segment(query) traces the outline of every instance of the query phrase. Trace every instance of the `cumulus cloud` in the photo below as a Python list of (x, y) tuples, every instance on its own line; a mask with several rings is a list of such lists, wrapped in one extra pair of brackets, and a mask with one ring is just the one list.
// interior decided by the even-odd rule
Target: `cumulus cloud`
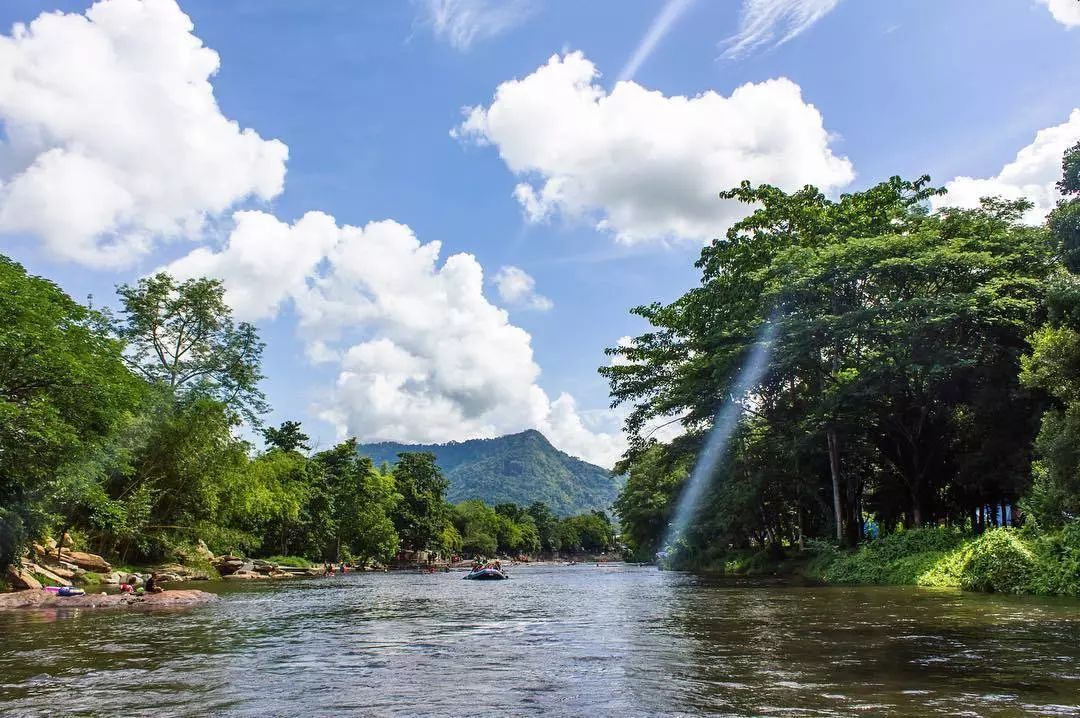
[(1040, 130), (1030, 144), (1020, 149), (1015, 158), (992, 177), (982, 178), (959, 176), (946, 184), (947, 194), (933, 199), (933, 206), (977, 207), (982, 197), (999, 196), (1009, 199), (1028, 198), (1035, 204), (1023, 219), (1032, 224), (1041, 223), (1060, 197), (1055, 185), (1061, 177), (1061, 162), (1065, 150), (1080, 141), (1080, 108), (1073, 110), (1067, 120), (1061, 124)]
[(0, 117), (6, 137), (0, 144), (0, 232), (35, 234), (53, 256), (94, 266), (122, 267), (148, 252), (160, 237), (197, 236), (207, 219), (250, 197), (267, 200), (282, 192), (288, 150), (280, 141), (266, 140), (221, 114), (209, 80), (219, 66), (219, 57), (193, 34), (193, 24), (173, 0), (102, 0), (82, 14), (44, 13), (28, 26), (16, 24), (9, 36), (0, 35)]
[(316, 408), (320, 417), (332, 423), (342, 436), (427, 442), (490, 436), (537, 427), (563, 450), (609, 466), (625, 447), (619, 430), (604, 431), (578, 412), (571, 396), (563, 394), (552, 400), (538, 384), (540, 369), (533, 357), (530, 334), (511, 323), (506, 312), (488, 301), (483, 292), (484, 270), (472, 255), (459, 253), (440, 262), (440, 242), (422, 243), (408, 226), (387, 219), (360, 227), (338, 225), (331, 216), (313, 211), (290, 225), (262, 211), (237, 212), (235, 228), (219, 249), (199, 248), (165, 268), (178, 276), (210, 275), (224, 279), (228, 300), (242, 319), (257, 319), (272, 316), (291, 302), (310, 361), (337, 364), (336, 384)]
[(1080, 26), (1080, 3), (1076, 0), (1039, 0), (1040, 3), (1046, 5), (1055, 20), (1068, 28)]
[(465, 120), (451, 132), (457, 138), (496, 147), (509, 169), (524, 180), (513, 190), (529, 221), (539, 222), (557, 214), (572, 219), (590, 219), (625, 244), (660, 239), (708, 240), (721, 234), (736, 218), (745, 214), (745, 206), (719, 200), (716, 193), (748, 179), (756, 183), (771, 183), (790, 190), (812, 182), (827, 192), (847, 184), (855, 177), (850, 161), (833, 153), (820, 111), (803, 100), (799, 86), (786, 78), (743, 84), (728, 97), (709, 91), (694, 97), (666, 96), (631, 82), (618, 82), (610, 93), (597, 84), (598, 70), (581, 52), (556, 55), (527, 77), (501, 83), (490, 105), (468, 108)]
[(502, 266), (494, 276), (493, 280), (500, 298), (504, 303), (513, 307), (543, 311), (550, 310), (553, 306), (551, 300), (535, 291), (535, 281), (533, 277), (523, 270), (514, 266)]
[(724, 48), (723, 58), (732, 59), (751, 53), (765, 45), (780, 46), (804, 32), (835, 8), (841, 0), (744, 0), (741, 13), (738, 32), (722, 44)]
[(422, 22), (430, 27), (437, 38), (445, 41), (458, 50), (468, 50), (473, 43), (499, 35), (519, 25), (534, 12), (534, 0), (421, 0), (420, 6)]

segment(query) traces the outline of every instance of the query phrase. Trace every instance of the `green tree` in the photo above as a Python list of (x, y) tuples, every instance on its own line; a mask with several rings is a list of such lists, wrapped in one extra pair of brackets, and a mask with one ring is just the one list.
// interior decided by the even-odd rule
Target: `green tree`
[[(142, 384), (128, 373), (122, 358), (123, 344), (108, 335), (104, 316), (78, 304), (51, 282), (27, 274), (20, 265), (0, 255), (0, 566), (12, 561), (25, 541), (57, 517), (54, 511), (81, 513), (102, 494), (93, 477), (74, 470), (91, 459), (119, 426), (130, 419), (130, 409), (140, 401)], [(86, 493), (86, 503), (77, 498), (80, 493)]]
[(309, 443), (310, 437), (302, 432), (300, 422), (290, 420), (282, 423), (280, 427), (264, 427), (261, 431), (267, 446), (277, 448), (287, 452), (310, 451), (311, 447)]
[(413, 453), (399, 453), (399, 460), (393, 470), (394, 485), (401, 499), (395, 514), (395, 523), (404, 548), (415, 550), (422, 550), (434, 545), (444, 528), (447, 521), (444, 497), (448, 484), (437, 464), (434, 454), (429, 452)]
[(122, 305), (121, 320), (116, 323), (117, 334), (127, 343), (129, 364), (150, 381), (167, 387), (178, 395), (191, 393), (216, 399), (253, 423), (258, 423), (258, 415), (267, 412), (265, 397), (257, 386), (261, 378), (261, 358), (264, 346), (252, 324), (234, 322), (231, 309), (225, 302), (223, 284), (217, 279), (201, 278), (178, 282), (165, 272), (141, 280), (135, 285), (120, 285), (117, 289)]

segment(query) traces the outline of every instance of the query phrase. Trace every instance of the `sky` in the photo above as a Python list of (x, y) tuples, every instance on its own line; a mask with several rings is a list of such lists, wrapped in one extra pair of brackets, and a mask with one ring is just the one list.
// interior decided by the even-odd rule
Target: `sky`
[(266, 345), (263, 388), (273, 408), (265, 421), (299, 420), (321, 448), (343, 439), (442, 442), (537, 428), (566, 452), (609, 466), (623, 450), (622, 408), (612, 409), (599, 367), (610, 360), (602, 351), (646, 330), (630, 307), (676, 298), (699, 281), (693, 265), (702, 247), (749, 210), (717, 196), (744, 179), (792, 190), (811, 183), (833, 196), (896, 176), (928, 175), (950, 191), (939, 204), (970, 206), (986, 195), (1028, 196), (1036, 203), (1027, 220), (1038, 223), (1053, 205), (1062, 151), (1080, 139), (1080, 0), (591, 0), (431, 0), (367, 2), (348, 0), (4, 0), (0, 5), (0, 251), (96, 306), (115, 306), (115, 287), (163, 269), (177, 276), (221, 278), (237, 319), (255, 322)]

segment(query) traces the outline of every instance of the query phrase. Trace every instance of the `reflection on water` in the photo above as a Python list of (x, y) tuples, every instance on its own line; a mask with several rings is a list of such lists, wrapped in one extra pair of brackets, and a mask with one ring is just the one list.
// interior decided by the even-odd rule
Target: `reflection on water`
[(463, 582), (460, 574), (365, 574), (253, 586), (213, 585), (225, 599), (213, 605), (163, 613), (134, 612), (0, 613), (0, 713), (15, 715), (384, 715), (851, 715), (1080, 715), (1080, 602), (986, 596), (908, 589), (767, 587), (718, 582), (646, 568), (581, 566), (520, 568), (507, 582)]

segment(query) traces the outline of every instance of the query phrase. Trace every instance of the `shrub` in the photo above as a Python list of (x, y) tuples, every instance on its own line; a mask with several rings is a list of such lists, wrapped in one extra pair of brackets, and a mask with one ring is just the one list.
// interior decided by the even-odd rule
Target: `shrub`
[(298, 556), (272, 556), (265, 559), (268, 562), (276, 565), (300, 568), (311, 568), (312, 564), (309, 560)]
[(1080, 520), (1074, 520), (1059, 530), (1039, 536), (1035, 542), (1037, 568), (1032, 587), (1035, 593), (1080, 596)]
[(1007, 593), (1022, 593), (1029, 591), (1036, 569), (1035, 556), (1025, 544), (1016, 530), (1005, 528), (989, 530), (972, 544), (961, 574), (961, 586), (967, 590)]

